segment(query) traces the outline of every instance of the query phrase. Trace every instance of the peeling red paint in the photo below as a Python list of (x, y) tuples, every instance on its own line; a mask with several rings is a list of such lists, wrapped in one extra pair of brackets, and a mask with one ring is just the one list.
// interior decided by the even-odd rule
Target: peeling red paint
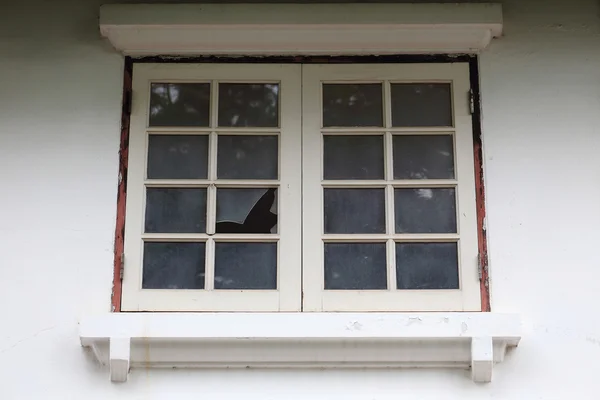
[(122, 110), (119, 158), (118, 192), (117, 197), (117, 215), (115, 233), (114, 260), (113, 283), (112, 297), (111, 300), (113, 312), (120, 312), (121, 308), (122, 284), (121, 268), (123, 260), (122, 255), (124, 251), (124, 240), (126, 197), (128, 156), (129, 142), (130, 111), (132, 88), (132, 63), (130, 58), (126, 58), (124, 72)]

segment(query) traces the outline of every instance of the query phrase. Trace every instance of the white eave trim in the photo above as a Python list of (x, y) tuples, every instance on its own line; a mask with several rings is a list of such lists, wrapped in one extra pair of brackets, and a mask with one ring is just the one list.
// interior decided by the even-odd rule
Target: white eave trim
[(110, 367), (111, 381), (126, 382), (130, 367), (207, 368), (347, 368), (360, 367), (395, 368), (402, 367), (471, 368), (472, 379), (477, 382), (491, 382), (493, 365), (503, 360), (508, 347), (517, 346), (521, 337), (521, 321), (518, 315), (487, 313), (114, 313), (87, 318), (80, 322), (80, 338), (82, 346), (90, 348), (99, 362)]
[(123, 54), (134, 56), (168, 55), (177, 56), (222, 55), (331, 55), (477, 53), (486, 48), (492, 39), (502, 34), (502, 9), (500, 4), (123, 4), (111, 5), (100, 7), (100, 32)]

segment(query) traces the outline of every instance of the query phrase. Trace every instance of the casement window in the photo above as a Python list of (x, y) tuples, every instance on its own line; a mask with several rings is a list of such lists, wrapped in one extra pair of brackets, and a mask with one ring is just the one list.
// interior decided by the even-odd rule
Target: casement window
[(127, 189), (122, 311), (476, 311), (482, 309), (477, 266), (478, 251), (472, 126), (468, 95), (470, 88), (468, 63), (367, 64), (134, 64)]

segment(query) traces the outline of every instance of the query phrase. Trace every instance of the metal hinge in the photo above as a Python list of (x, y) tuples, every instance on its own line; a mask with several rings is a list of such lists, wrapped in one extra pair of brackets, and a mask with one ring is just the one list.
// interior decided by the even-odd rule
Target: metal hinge
[(125, 257), (124, 253), (122, 253), (120, 259), (120, 279), (122, 282), (124, 274), (124, 269)]
[(469, 100), (469, 109), (471, 114), (474, 114), (475, 112), (475, 108), (474, 93), (472, 89), (470, 89), (469, 92), (468, 96)]

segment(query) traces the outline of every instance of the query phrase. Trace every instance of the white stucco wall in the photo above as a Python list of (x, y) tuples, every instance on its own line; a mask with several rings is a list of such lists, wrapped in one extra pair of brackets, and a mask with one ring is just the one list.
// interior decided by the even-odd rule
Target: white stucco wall
[(466, 371), (154, 371), (134, 370), (125, 385), (110, 384), (106, 370), (99, 369), (78, 345), (77, 322), (83, 315), (108, 311), (110, 304), (123, 58), (99, 37), (97, 25), (98, 0), (29, 0), (1, 6), (0, 19), (0, 276), (0, 399), (195, 399), (199, 397), (229, 399), (437, 399), (597, 399), (600, 395), (600, 300), (600, 257), (597, 250), (600, 239), (600, 76), (600, 4), (595, 0), (505, 0), (505, 37), (495, 41), (481, 59), (488, 223), (494, 312), (521, 312), (527, 328), (520, 347), (495, 369), (491, 385), (473, 385)]

